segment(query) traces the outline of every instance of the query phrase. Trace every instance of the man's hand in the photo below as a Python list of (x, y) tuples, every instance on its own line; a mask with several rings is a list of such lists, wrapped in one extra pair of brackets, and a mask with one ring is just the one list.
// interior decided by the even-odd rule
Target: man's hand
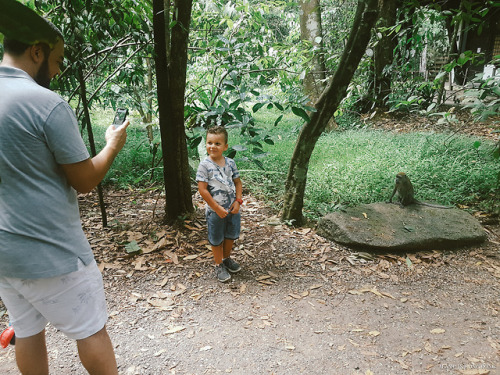
[(100, 183), (108, 171), (115, 157), (123, 147), (127, 138), (126, 129), (130, 123), (127, 119), (122, 126), (116, 128), (112, 125), (107, 129), (105, 137), (106, 141), (106, 145), (97, 156), (77, 163), (61, 165), (68, 181), (73, 188), (79, 192), (83, 193), (87, 193)]
[(105, 137), (107, 145), (114, 149), (121, 150), (125, 144), (127, 136), (126, 129), (130, 123), (127, 119), (123, 124), (117, 127), (114, 125), (109, 126), (106, 131)]

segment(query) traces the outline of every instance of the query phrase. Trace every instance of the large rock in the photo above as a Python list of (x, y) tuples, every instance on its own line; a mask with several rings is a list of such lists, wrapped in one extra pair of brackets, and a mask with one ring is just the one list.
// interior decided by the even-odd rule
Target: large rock
[(403, 208), (396, 204), (380, 203), (373, 203), (350, 208), (343, 212), (330, 213), (319, 220), (317, 230), (320, 235), (341, 244), (353, 247), (362, 247), (367, 249), (406, 250), (428, 250), (440, 248), (447, 248), (480, 243), (486, 239), (486, 233), (477, 220), (466, 212), (455, 208), (447, 209), (434, 208), (421, 205), (411, 205)]

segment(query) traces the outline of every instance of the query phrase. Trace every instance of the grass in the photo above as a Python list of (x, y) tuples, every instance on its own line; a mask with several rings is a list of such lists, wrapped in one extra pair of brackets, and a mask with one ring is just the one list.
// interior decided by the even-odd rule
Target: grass
[[(500, 161), (492, 157), (493, 142), (483, 141), (479, 150), (472, 147), (477, 138), (434, 133), (395, 134), (362, 128), (356, 123), (356, 119), (346, 117), (341, 120), (343, 130), (326, 133), (319, 139), (310, 162), (304, 205), (304, 214), (313, 219), (344, 206), (387, 200), (392, 192), (394, 177), (397, 172), (404, 171), (410, 178), (415, 188), (417, 199), (442, 204), (469, 206), (486, 211), (499, 210), (500, 187), (498, 177), (500, 173)], [(277, 127), (272, 126), (278, 114), (260, 109), (255, 115), (257, 125), (273, 137), (275, 145), (265, 145), (268, 156), (262, 160), (265, 169), (261, 170), (253, 163), (240, 159), (246, 153), (239, 153), (235, 158), (242, 175), (244, 187), (280, 210), (288, 166), (302, 122), (299, 118), (287, 114)], [(144, 186), (161, 182), (162, 176), (161, 168), (155, 169), (155, 177), (151, 180), (151, 166), (152, 156), (146, 132), (139, 119), (133, 119), (133, 124), (129, 127), (127, 144), (115, 161), (104, 183), (112, 183), (122, 188), (129, 186)], [(104, 130), (112, 120), (113, 112), (98, 112), (93, 121), (98, 150), (104, 145)], [(229, 143), (234, 146), (242, 141), (237, 130), (231, 130)]]
[[(472, 205), (479, 209), (489, 211), (499, 208), (500, 190), (499, 186), (500, 160), (492, 158), (493, 143), (483, 141), (480, 149), (476, 150), (473, 145), (476, 138), (433, 133), (392, 134), (387, 132), (359, 128), (357, 123), (352, 123), (354, 129), (326, 133), (319, 139), (310, 161), (304, 205), (304, 214), (309, 217), (316, 218), (339, 207), (387, 200), (391, 194), (396, 173), (403, 171), (409, 176), (415, 188), (417, 199), (444, 204)], [(243, 177), (250, 189), (274, 204), (279, 210), (281, 201), (275, 197), (282, 197), (289, 163), (298, 134), (301, 121), (290, 116), (278, 129), (267, 127), (273, 135), (276, 145), (265, 147), (270, 154), (264, 161), (265, 172), (257, 171), (254, 165), (243, 162), (238, 163), (241, 170), (249, 169)], [(263, 127), (274, 122), (274, 117), (265, 112), (256, 118)]]

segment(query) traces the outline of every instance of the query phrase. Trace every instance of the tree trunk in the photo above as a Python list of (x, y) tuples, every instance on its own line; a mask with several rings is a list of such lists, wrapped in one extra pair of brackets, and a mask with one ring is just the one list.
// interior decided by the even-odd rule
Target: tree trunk
[[(84, 121), (86, 125), (91, 153), (92, 158), (97, 154), (94, 140), (89, 111), (89, 107), (87, 97), (87, 93), (85, 80), (83, 72), (81, 65), (78, 68), (78, 77), (80, 86), (80, 90), (83, 110), (84, 116)], [(104, 196), (101, 182), (97, 186), (98, 197), (102, 220), (103, 227), (107, 227), (107, 214), (104, 201)]]
[[(163, 0), (153, 0), (153, 7), (154, 16), (153, 21), (155, 48), (155, 56), (160, 130), (162, 142), (162, 146), (166, 200), (165, 215), (165, 222), (171, 222), (185, 214), (193, 212), (187, 148), (184, 123), (184, 99), (186, 75), (188, 37), (191, 14), (192, 0), (175, 0), (173, 10), (175, 25), (172, 29), (170, 35), (170, 45), (166, 45), (166, 32), (170, 30), (169, 14), (165, 13)], [(167, 50), (176, 51), (170, 55), (171, 59), (167, 60)]]
[(295, 225), (303, 225), (303, 216), (302, 212), (304, 195), (306, 184), (309, 161), (317, 141), (342, 100), (346, 94), (348, 86), (366, 49), (377, 14), (377, 0), (359, 0), (356, 13), (350, 35), (345, 49), (333, 78), (315, 105), (317, 112), (312, 113), (309, 122), (304, 125), (299, 135), (291, 160), (285, 187), (284, 206), (282, 220), (293, 221)]
[[(377, 107), (382, 108), (386, 108), (387, 97), (391, 91), (391, 73), (384, 73), (384, 69), (388, 66), (392, 64), (394, 55), (392, 54), (397, 43), (397, 33), (390, 34), (386, 31), (378, 42), (374, 49), (374, 77), (373, 86), (375, 102)], [(380, 0), (379, 9), (379, 18), (377, 24), (377, 29), (382, 28), (389, 28), (395, 25), (397, 20), (397, 9), (399, 0)]]
[[(323, 45), (322, 40), (323, 36), (321, 18), (320, 0), (301, 0), (300, 5), (301, 9), (300, 14), (300, 18), (301, 40), (310, 42), (313, 46), (320, 47)], [(311, 62), (311, 69), (306, 75), (304, 81), (304, 86), (305, 94), (310, 97), (311, 104), (314, 105), (324, 89), (326, 85), (325, 81), (326, 77), (326, 69), (323, 57), (322, 55), (316, 53)]]

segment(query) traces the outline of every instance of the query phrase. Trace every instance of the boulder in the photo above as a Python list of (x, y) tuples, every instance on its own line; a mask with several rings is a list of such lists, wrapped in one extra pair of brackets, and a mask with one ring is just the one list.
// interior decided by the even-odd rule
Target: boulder
[(318, 234), (332, 241), (352, 247), (379, 250), (408, 250), (415, 251), (459, 247), (483, 242), (486, 238), (486, 233), (477, 220), (467, 212), (455, 208), (447, 209), (434, 208), (416, 204), (404, 207), (397, 204), (381, 203), (372, 203), (349, 208), (344, 212), (330, 213), (319, 220), (317, 228)]

